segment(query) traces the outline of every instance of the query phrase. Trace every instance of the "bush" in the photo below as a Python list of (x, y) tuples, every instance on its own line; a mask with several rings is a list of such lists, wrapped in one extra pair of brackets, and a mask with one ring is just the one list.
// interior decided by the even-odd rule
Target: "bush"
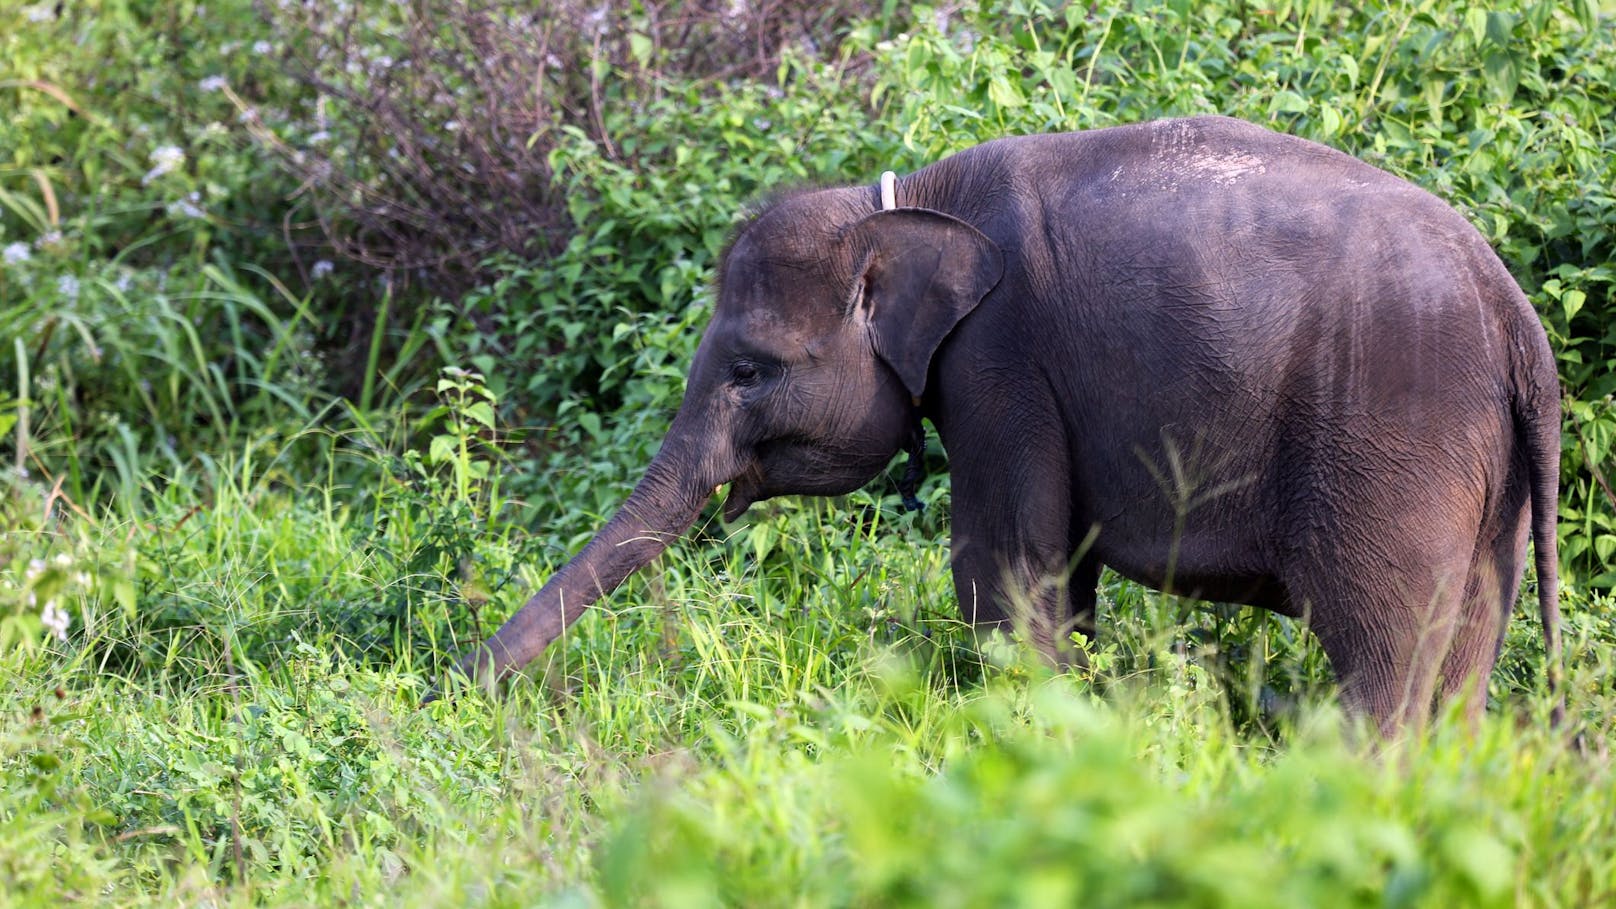
[[(282, 232), (283, 198), (296, 187), (266, 157), (242, 147), (233, 127), (238, 109), (225, 98), (229, 80), (254, 80), (252, 46), (263, 40), (245, 3), (223, 0), (205, 17), (180, 6), (116, 0), (102, 4), (8, 5), (0, 15), (0, 48), (17, 78), (0, 81), (7, 117), (0, 119), (0, 335), (0, 375), (8, 376), (0, 402), (0, 451), (15, 471), (65, 479), (65, 493), (86, 507), (134, 494), (154, 460), (173, 470), (192, 464), (197, 453), (229, 448), (245, 430), (294, 427), (314, 414), (328, 377), (314, 347), (318, 329), (304, 289), (292, 290), (276, 275), (289, 260)], [(286, 113), (266, 110), (259, 119), (275, 122)]]
[(632, 162), (641, 124), (622, 115), (656, 105), (685, 86), (740, 84), (773, 75), (787, 50), (804, 45), (831, 56), (850, 17), (871, 11), (861, 3), (689, 4), (668, 7), (624, 2), (554, 2), (539, 8), (512, 0), (447, 0), (429, 5), (346, 4), (334, 15), (322, 4), (279, 4), (266, 14), (299, 79), (318, 98), (319, 140), (277, 145), (283, 159), (311, 190), (315, 216), (334, 249), (391, 275), (454, 296), (497, 275), (487, 264), (493, 255), (546, 260), (574, 235), (594, 228), (570, 218), (568, 187), (555, 182), (550, 154), (572, 135), (588, 137), (613, 161)]

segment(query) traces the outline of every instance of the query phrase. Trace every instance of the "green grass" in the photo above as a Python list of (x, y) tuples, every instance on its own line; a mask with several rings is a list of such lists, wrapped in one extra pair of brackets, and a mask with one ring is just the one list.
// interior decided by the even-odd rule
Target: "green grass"
[[(452, 558), (429, 570), (381, 557), (375, 529), (455, 487), (450, 477), (401, 494), (385, 469), (338, 487), (330, 477), (288, 487), (274, 461), (243, 454), (204, 479), (173, 477), (149, 493), (140, 522), (58, 514), (48, 526), (3, 537), (13, 558), (129, 572), (143, 608), (130, 615), (69, 566), (52, 594), (91, 612), (65, 644), (9, 650), (0, 661), (0, 683), (15, 695), (0, 727), (0, 868), (13, 904), (54, 906), (65, 897), (115, 905), (732, 905), (1589, 906), (1616, 899), (1616, 780), (1610, 764), (1613, 666), (1600, 603), (1568, 602), (1569, 701), (1587, 752), (1547, 726), (1535, 621), (1520, 609), (1485, 724), (1473, 731), (1445, 719), (1423, 740), (1377, 749), (1341, 721), (1317, 644), (1294, 624), (1246, 610), (1208, 610), (1108, 579), (1103, 642), (1093, 670), (1052, 676), (1008, 641), (977, 647), (955, 619), (942, 522), (947, 489), (933, 482), (925, 515), (898, 515), (876, 497), (780, 504), (740, 529), (711, 524), (626, 587), (500, 701), (472, 692), (419, 709), (417, 702), (451, 648), (432, 623), (470, 621), (447, 605), (472, 582)], [(476, 560), (511, 559), (518, 535), (487, 514), (462, 540)], [(336, 615), (341, 604), (402, 597), (403, 614)], [(9, 502), (18, 527), (43, 504), (39, 487), (18, 487)], [(513, 609), (526, 586), (515, 582), (494, 593), (490, 610)], [(184, 619), (186, 603), (207, 604), (207, 618)]]

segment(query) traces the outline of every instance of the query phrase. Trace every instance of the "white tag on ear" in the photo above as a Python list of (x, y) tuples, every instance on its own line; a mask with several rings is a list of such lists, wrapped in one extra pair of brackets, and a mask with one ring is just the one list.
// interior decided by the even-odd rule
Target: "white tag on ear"
[(896, 176), (894, 172), (889, 170), (882, 173), (880, 180), (880, 186), (882, 210), (891, 210), (896, 208), (895, 195), (895, 186)]

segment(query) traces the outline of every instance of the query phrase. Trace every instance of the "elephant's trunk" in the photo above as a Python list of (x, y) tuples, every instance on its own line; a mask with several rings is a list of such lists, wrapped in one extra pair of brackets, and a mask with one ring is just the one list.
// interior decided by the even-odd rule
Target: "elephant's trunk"
[(676, 443), (672, 433), (624, 504), (585, 547), (560, 570), (490, 638), (459, 660), (460, 671), (479, 684), (489, 685), (518, 670), (538, 656), (597, 600), (611, 592), (634, 572), (652, 561), (673, 541), (689, 529), (718, 484), (730, 478), (696, 477), (713, 471), (691, 469), (692, 459), (682, 454), (688, 446)]

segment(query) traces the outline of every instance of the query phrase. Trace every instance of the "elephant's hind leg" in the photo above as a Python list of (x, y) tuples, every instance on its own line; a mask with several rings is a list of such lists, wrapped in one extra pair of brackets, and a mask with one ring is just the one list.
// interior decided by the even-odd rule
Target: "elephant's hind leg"
[(1470, 568), (1452, 645), (1442, 665), (1439, 698), (1443, 704), (1462, 698), (1466, 717), (1473, 724), (1479, 721), (1486, 704), (1486, 685), (1501, 649), (1506, 625), (1516, 602), (1525, 565), (1526, 544), (1529, 531), (1529, 509), (1522, 503), (1514, 505), (1514, 514), (1501, 522), (1503, 527), (1490, 538), (1483, 538)]
[(1456, 564), (1449, 569), (1416, 573), (1387, 572), (1385, 568), (1369, 583), (1350, 581), (1327, 590), (1315, 587), (1305, 599), (1310, 605), (1311, 626), (1324, 648), (1337, 675), (1343, 704), (1348, 711), (1372, 719), (1383, 736), (1422, 729), (1430, 714), (1443, 658), (1449, 651), (1464, 591), (1465, 572)]

